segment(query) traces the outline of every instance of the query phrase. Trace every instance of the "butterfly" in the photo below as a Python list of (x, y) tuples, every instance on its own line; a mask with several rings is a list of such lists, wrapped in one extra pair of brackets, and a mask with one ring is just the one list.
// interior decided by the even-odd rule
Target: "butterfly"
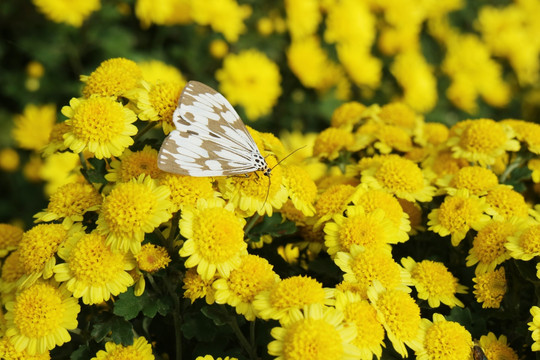
[(158, 168), (166, 172), (197, 177), (226, 176), (247, 174), (251, 172), (262, 171), (266, 176), (270, 176), (270, 169), (265, 159), (261, 154), (253, 138), (235, 110), (222, 94), (202, 83), (190, 80), (184, 88), (179, 99), (178, 105), (173, 114), (173, 122), (176, 129), (170, 132), (163, 142), (158, 155)]

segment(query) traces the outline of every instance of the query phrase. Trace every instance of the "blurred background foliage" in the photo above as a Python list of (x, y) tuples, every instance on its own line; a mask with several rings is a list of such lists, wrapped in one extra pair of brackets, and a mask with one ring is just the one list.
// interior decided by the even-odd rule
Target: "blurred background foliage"
[[(451, 125), (459, 120), (485, 117), (497, 120), (509, 118), (537, 121), (540, 95), (538, 84), (538, 54), (540, 34), (534, 10), (539, 8), (539, 2), (534, 0), (504, 1), (447, 0), (443, 1), (406, 1), (374, 0), (359, 2), (373, 23), (365, 22), (367, 39), (362, 46), (367, 47), (367, 56), (353, 56), (353, 65), (338, 48), (343, 44), (329, 39), (329, 17), (338, 18), (339, 13), (331, 14), (338, 5), (345, 9), (347, 1), (326, 0), (314, 1), (228, 1), (229, 10), (196, 0), (166, 0), (151, 2), (143, 0), (74, 2), (57, 0), (5, 0), (0, 2), (0, 149), (15, 148), (20, 159), (14, 169), (4, 167), (0, 182), (4, 193), (0, 205), (0, 222), (22, 219), (28, 226), (32, 214), (46, 205), (41, 189), (43, 182), (36, 179), (32, 184), (25, 180), (24, 165), (29, 161), (31, 152), (20, 148), (12, 136), (13, 118), (29, 104), (55, 104), (58, 121), (64, 121), (59, 109), (80, 93), (79, 75), (89, 75), (104, 59), (123, 57), (137, 61), (160, 60), (179, 69), (187, 80), (195, 79), (219, 89), (215, 73), (223, 64), (225, 53), (235, 54), (248, 49), (257, 49), (279, 66), (281, 95), (269, 113), (258, 118), (254, 127), (261, 131), (271, 131), (277, 134), (282, 130), (319, 131), (327, 126), (333, 110), (344, 101), (355, 100), (368, 105), (402, 99), (425, 116), (426, 121), (436, 121)], [(500, 70), (500, 78), (507, 94), (497, 107), (484, 96), (472, 95), (473, 107), (460, 104), (459, 96), (447, 97), (454, 79), (443, 63), (448, 60), (451, 38), (454, 34), (474, 36), (485, 49), (487, 56)], [(295, 61), (306, 65), (304, 71), (291, 67), (290, 47), (309, 37), (316, 37), (326, 59), (324, 65), (310, 64), (318, 57), (308, 53)], [(420, 55), (423, 79), (415, 79), (416, 68), (405, 61), (401, 73), (393, 67), (401, 56), (411, 50)], [(528, 73), (520, 74), (510, 44), (530, 58)], [(321, 85), (310, 83), (306, 71), (315, 71), (328, 70), (331, 78)], [(219, 21), (238, 25), (236, 37), (215, 30)], [(196, 7), (216, 7), (216, 11), (205, 14), (209, 19), (193, 18), (190, 12)], [(420, 99), (430, 97), (435, 99), (432, 105), (415, 106), (407, 97)], [(461, 54), (462, 63), (480, 61), (472, 55)], [(483, 26), (480, 16), (489, 9), (493, 14)], [(492, 41), (499, 25), (501, 45)], [(421, 82), (434, 82), (423, 91)], [(364, 31), (363, 19), (356, 26)], [(236, 13), (227, 18), (230, 9), (235, 9)], [(243, 108), (239, 107), (240, 115), (245, 119)], [(465, 85), (458, 93), (467, 93)], [(341, 32), (352, 30), (342, 26)], [(362, 76), (375, 79), (363, 81)]]

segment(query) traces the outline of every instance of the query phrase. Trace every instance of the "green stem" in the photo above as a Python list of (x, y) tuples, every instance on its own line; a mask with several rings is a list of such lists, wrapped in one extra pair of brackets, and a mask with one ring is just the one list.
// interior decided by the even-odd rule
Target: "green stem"
[(250, 340), (251, 348), (256, 349), (256, 345), (255, 328), (256, 320), (254, 320), (250, 322)]
[(236, 316), (234, 314), (232, 315), (229, 314), (229, 320), (228, 322), (240, 343), (240, 344), (248, 354), (250, 359), (252, 360), (256, 360), (257, 358), (257, 353), (256, 355), (255, 347), (250, 344), (244, 335), (241, 331), (238, 324)]
[(175, 332), (175, 345), (176, 355), (175, 360), (182, 360), (182, 332), (181, 328), (182, 324), (182, 316), (180, 306), (180, 301), (177, 293), (170, 289), (171, 294), (174, 300), (174, 310), (172, 315), (173, 317)]
[(156, 228), (155, 228), (153, 232), (159, 239), (162, 245), (166, 247), (167, 245), (167, 240), (164, 236), (161, 231)]
[(179, 223), (180, 211), (177, 211), (173, 216), (171, 222), (171, 226), (169, 235), (167, 241), (167, 249), (170, 255), (174, 252), (174, 241), (176, 237), (179, 226)]
[(134, 143), (150, 130), (155, 127), (156, 124), (154, 122), (150, 121), (133, 137)]
[(522, 165), (522, 159), (519, 157), (517, 157), (515, 161), (510, 164), (500, 176), (500, 180), (499, 178), (500, 183), (504, 183), (507, 179), (513, 170)]
[(257, 213), (255, 213), (250, 219), (248, 223), (246, 225), (244, 229), (244, 233), (247, 234), (248, 234), (251, 229), (252, 229), (256, 222), (260, 217), (261, 216)]

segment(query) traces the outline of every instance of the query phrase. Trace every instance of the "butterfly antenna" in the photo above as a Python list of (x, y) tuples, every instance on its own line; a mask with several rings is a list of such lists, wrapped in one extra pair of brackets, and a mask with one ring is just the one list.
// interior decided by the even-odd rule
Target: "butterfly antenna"
[(306, 145), (302, 146), (303, 147), (298, 148), (290, 153), (282, 159), (275, 165), (271, 168), (269, 169), (271, 170), (278, 166), (281, 163), (289, 157), (298, 151), (306, 147)]

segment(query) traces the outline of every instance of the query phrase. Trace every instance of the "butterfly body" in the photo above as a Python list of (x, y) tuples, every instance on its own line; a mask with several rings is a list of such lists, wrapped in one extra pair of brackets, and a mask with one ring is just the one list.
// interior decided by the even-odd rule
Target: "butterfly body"
[(173, 115), (173, 119), (176, 129), (171, 132), (164, 141), (160, 149), (158, 157), (158, 167), (164, 171), (179, 174), (199, 177), (240, 175), (256, 171), (263, 171), (265, 175), (270, 176), (270, 169), (257, 147), (251, 135), (230, 103), (219, 93), (213, 89), (199, 82), (191, 81), (185, 86), (180, 97), (178, 105)]

